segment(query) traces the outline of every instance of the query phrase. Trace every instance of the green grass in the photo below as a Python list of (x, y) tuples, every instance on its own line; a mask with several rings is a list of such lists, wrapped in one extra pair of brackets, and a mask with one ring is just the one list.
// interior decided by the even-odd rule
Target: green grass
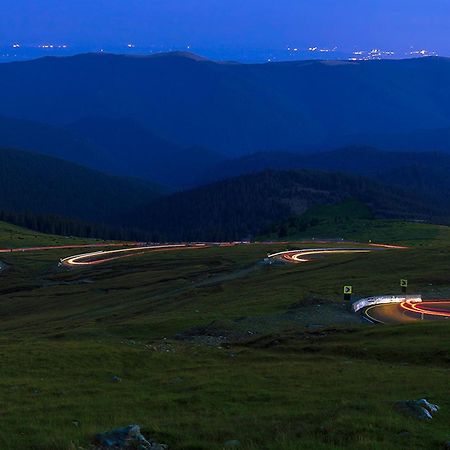
[(272, 239), (287, 240), (297, 240), (301, 239), (322, 238), (352, 240), (360, 242), (388, 243), (410, 245), (416, 246), (439, 242), (450, 242), (450, 228), (445, 226), (433, 225), (416, 222), (411, 222), (395, 220), (376, 220), (367, 206), (359, 201), (349, 200), (333, 205), (322, 205), (311, 208), (300, 216), (291, 218), (280, 225), (277, 230), (283, 232), (281, 238), (277, 233), (263, 237)]
[[(175, 343), (153, 344), (94, 341), (26, 341), (2, 343), (0, 353), (3, 368), (0, 389), (2, 400), (2, 428), (0, 432), (0, 447), (6, 449), (31, 448), (37, 450), (86, 448), (95, 432), (138, 422), (147, 434), (162, 442), (169, 442), (172, 450), (220, 450), (228, 439), (239, 439), (244, 449), (281, 449), (342, 448), (367, 449), (439, 448), (448, 436), (448, 422), (450, 418), (450, 402), (448, 398), (448, 366), (436, 361), (419, 364), (411, 363), (410, 345), (407, 340), (384, 334), (379, 327), (370, 338), (361, 331), (352, 336), (352, 354), (332, 347), (349, 340), (337, 335), (322, 341), (326, 351), (315, 353), (300, 338), (293, 348), (208, 348)], [(432, 422), (423, 423), (399, 414), (394, 405), (398, 400), (424, 397), (439, 404), (442, 409)], [(370, 345), (376, 339), (378, 349), (397, 347), (398, 356), (386, 358), (372, 354)], [(419, 328), (407, 336), (420, 341)], [(111, 383), (113, 374), (122, 377), (122, 383)], [(434, 338), (429, 338), (428, 343), (434, 346)], [(362, 332), (363, 340), (357, 342)]]
[(433, 225), (419, 223), (409, 222), (382, 220), (350, 220), (352, 221), (342, 222), (338, 226), (330, 224), (324, 224), (315, 226), (302, 233), (299, 233), (288, 237), (291, 239), (296, 239), (312, 237), (341, 237), (347, 240), (354, 240), (360, 242), (386, 243), (409, 245), (426, 245), (437, 241), (448, 242), (450, 235), (449, 228), (445, 226)]
[(73, 237), (65, 237), (40, 233), (7, 223), (0, 221), (0, 248), (16, 248), (51, 245), (63, 245), (80, 244), (100, 242), (99, 240)]
[[(407, 250), (376, 251), (370, 254), (329, 256), (304, 265), (266, 266), (257, 264), (269, 252), (283, 249), (283, 245), (254, 245), (148, 254), (95, 267), (73, 270), (57, 268), (58, 259), (77, 252), (70, 250), (0, 255), (9, 268), (0, 274), (0, 449), (66, 450), (88, 449), (95, 433), (138, 422), (146, 434), (169, 444), (171, 450), (221, 450), (225, 441), (238, 438), (243, 450), (354, 449), (418, 449), (439, 448), (449, 438), (450, 402), (448, 395), (450, 330), (448, 322), (398, 326), (369, 326), (356, 323), (342, 304), (342, 285), (353, 284), (357, 296), (399, 292), (399, 278), (408, 278), (411, 292), (421, 292), (430, 297), (450, 295), (450, 239), (447, 228), (410, 224), (421, 229), (415, 246)], [(248, 342), (212, 346), (173, 339), (178, 333), (213, 322), (217, 331), (248, 333)], [(442, 406), (438, 416), (428, 423), (402, 416), (394, 407), (396, 401), (424, 397)], [(338, 326), (333, 320), (334, 311), (343, 311)], [(122, 377), (122, 383), (111, 383), (113, 374)]]

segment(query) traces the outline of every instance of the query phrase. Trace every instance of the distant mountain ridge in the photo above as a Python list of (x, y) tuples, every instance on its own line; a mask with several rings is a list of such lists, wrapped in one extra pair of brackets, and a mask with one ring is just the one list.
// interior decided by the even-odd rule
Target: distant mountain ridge
[(414, 131), (402, 133), (375, 133), (350, 136), (343, 138), (340, 143), (342, 147), (347, 146), (363, 146), (368, 144), (380, 150), (400, 152), (420, 152), (431, 151), (450, 152), (450, 127), (439, 129), (418, 129)]
[(102, 117), (89, 117), (64, 126), (46, 124), (27, 120), (15, 119), (0, 116), (0, 148), (14, 148), (36, 152), (70, 161), (97, 170), (115, 175), (137, 177), (168, 186), (178, 188), (193, 184), (200, 173), (224, 160), (223, 155), (200, 148), (182, 148), (160, 138), (136, 121), (124, 118), (118, 119), (110, 119)]
[[(0, 85), (9, 87), (2, 92), (0, 113), (7, 116), (53, 124), (66, 125), (91, 117), (105, 117), (116, 120), (126, 118), (139, 122), (162, 139), (184, 148), (203, 148), (232, 157), (258, 151), (278, 149), (301, 151), (327, 148), (349, 136), (369, 136), (375, 133), (408, 135), (418, 130), (450, 128), (450, 60), (445, 58), (369, 61), (307, 61), (261, 64), (218, 63), (191, 55), (177, 53), (139, 57), (105, 54), (88, 54), (65, 58), (44, 58), (38, 60), (0, 65)], [(357, 142), (367, 145), (371, 142)]]

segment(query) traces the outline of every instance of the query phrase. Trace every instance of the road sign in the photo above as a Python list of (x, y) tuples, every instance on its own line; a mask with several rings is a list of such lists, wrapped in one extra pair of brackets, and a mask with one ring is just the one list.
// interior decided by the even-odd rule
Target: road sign
[(400, 282), (400, 286), (404, 288), (408, 287), (408, 280), (406, 279), (401, 279)]
[(344, 286), (344, 294), (347, 295), (351, 295), (353, 291), (353, 290), (352, 286)]

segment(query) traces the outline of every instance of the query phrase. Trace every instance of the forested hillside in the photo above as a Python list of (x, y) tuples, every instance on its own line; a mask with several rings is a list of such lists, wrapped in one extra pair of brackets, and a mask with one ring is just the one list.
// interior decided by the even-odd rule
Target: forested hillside
[(37, 154), (15, 150), (0, 149), (0, 210), (15, 212), (29, 212), (39, 214), (53, 214), (86, 221), (109, 222), (112, 217), (150, 201), (161, 195), (162, 191), (158, 186), (136, 179), (128, 179), (106, 175), (62, 160)]
[(313, 153), (304, 155), (296, 153), (282, 152), (262, 152), (222, 162), (213, 169), (206, 172), (198, 180), (199, 184), (242, 175), (256, 173), (266, 170), (310, 169), (366, 176), (387, 184), (405, 188), (425, 198), (431, 203), (449, 210), (450, 186), (450, 154), (439, 152), (387, 152), (368, 147), (348, 147), (333, 151)]
[(78, 237), (99, 239), (129, 241), (155, 241), (155, 236), (142, 230), (125, 227), (118, 225), (111, 225), (95, 222), (89, 222), (65, 217), (53, 214), (43, 214), (27, 212), (17, 212), (0, 210), (0, 221), (1, 221), (31, 230), (42, 233), (67, 237)]
[(338, 174), (313, 171), (268, 171), (258, 174), (243, 176), (226, 180), (189, 191), (178, 193), (152, 202), (130, 215), (121, 215), (118, 220), (155, 233), (163, 240), (217, 240), (240, 239), (254, 235), (266, 229), (271, 224), (304, 212), (313, 205), (338, 203), (346, 199), (355, 199), (366, 205), (375, 217), (389, 217), (424, 220), (439, 215), (440, 211), (428, 205), (421, 199), (401, 189), (381, 184), (366, 178)]

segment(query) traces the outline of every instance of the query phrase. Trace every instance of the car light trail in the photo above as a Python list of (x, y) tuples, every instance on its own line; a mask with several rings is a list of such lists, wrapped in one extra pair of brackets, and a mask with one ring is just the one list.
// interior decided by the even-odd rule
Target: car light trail
[[(415, 303), (407, 301), (400, 304), (401, 308), (406, 311), (421, 315), (436, 316), (450, 318), (450, 301), (430, 301), (418, 303)], [(443, 306), (448, 306), (448, 310), (446, 309), (439, 309)]]
[(386, 244), (378, 244), (370, 243), (372, 244), (368, 244), (372, 247), (384, 248), (389, 249), (407, 249), (409, 248), (405, 246)]
[(304, 257), (307, 256), (337, 254), (360, 253), (368, 253), (373, 251), (373, 249), (353, 248), (340, 249), (336, 248), (322, 248), (320, 249), (306, 249), (280, 252), (268, 255), (268, 258), (272, 259), (275, 258), (281, 258), (286, 261), (293, 263), (299, 263), (308, 262), (311, 260)]
[(28, 252), (41, 251), (52, 250), (69, 249), (88, 248), (111, 247), (123, 247), (133, 245), (139, 245), (139, 243), (133, 242), (129, 242), (127, 243), (111, 243), (89, 244), (74, 244), (64, 245), (46, 246), (32, 247), (12, 248), (0, 249), (0, 253)]
[(122, 249), (118, 250), (100, 251), (76, 255), (67, 257), (60, 260), (61, 263), (67, 266), (85, 266), (101, 264), (123, 258), (127, 258), (148, 251), (152, 251), (156, 252), (161, 251), (167, 251), (181, 249), (194, 249), (207, 248), (207, 245), (203, 244), (194, 244), (190, 245), (184, 244), (172, 244), (168, 245), (163, 245), (145, 246)]

